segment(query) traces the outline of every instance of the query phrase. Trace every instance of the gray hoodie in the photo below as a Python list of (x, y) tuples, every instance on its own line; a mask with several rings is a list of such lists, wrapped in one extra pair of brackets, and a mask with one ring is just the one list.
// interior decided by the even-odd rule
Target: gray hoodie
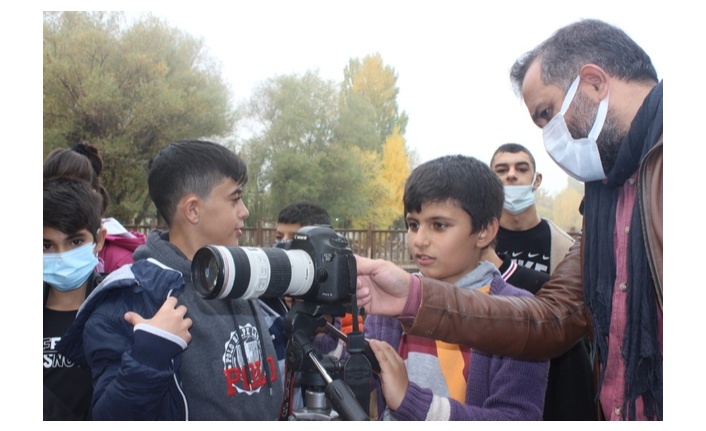
[(191, 420), (277, 420), (283, 396), (283, 382), (277, 364), (277, 359), (268, 328), (257, 300), (204, 300), (195, 292), (191, 279), (191, 263), (180, 250), (168, 241), (168, 233), (155, 230), (148, 235), (147, 243), (136, 250), (134, 254), (135, 260), (151, 257), (184, 274), (185, 289), (178, 302), (187, 307), (187, 315), (193, 322), (191, 329), (192, 341), (183, 354), (180, 374)]

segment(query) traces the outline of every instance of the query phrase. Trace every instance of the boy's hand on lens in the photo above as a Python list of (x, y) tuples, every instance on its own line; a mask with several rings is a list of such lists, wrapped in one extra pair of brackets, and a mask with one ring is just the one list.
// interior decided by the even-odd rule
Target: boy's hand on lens
[(178, 305), (177, 297), (168, 297), (164, 303), (154, 316), (150, 319), (145, 319), (137, 313), (133, 312), (129, 312), (125, 313), (124, 317), (127, 322), (134, 326), (141, 323), (157, 328), (175, 335), (184, 340), (187, 344), (191, 342), (191, 335), (189, 330), (192, 325), (192, 320), (186, 316), (187, 308), (183, 305)]

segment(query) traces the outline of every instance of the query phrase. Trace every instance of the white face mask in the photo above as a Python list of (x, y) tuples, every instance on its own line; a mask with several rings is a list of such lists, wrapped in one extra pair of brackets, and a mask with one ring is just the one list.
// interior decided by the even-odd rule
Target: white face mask
[(592, 129), (586, 138), (574, 139), (568, 129), (564, 116), (574, 98), (581, 78), (577, 77), (569, 88), (560, 110), (543, 129), (544, 145), (549, 155), (567, 174), (580, 181), (587, 182), (605, 179), (605, 175), (600, 157), (596, 140), (602, 129), (608, 112), (608, 95), (600, 102)]
[(504, 186), (504, 209), (514, 215), (518, 214), (524, 211), (532, 205), (536, 203), (533, 187), (534, 179), (530, 185), (508, 185)]

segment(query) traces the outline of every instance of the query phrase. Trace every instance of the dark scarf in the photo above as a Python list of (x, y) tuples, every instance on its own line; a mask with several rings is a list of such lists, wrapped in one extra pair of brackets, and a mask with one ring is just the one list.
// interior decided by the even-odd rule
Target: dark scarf
[[(663, 131), (663, 82), (659, 82), (647, 96), (631, 125), (630, 129), (619, 150), (615, 167), (608, 173), (606, 181), (586, 182), (584, 206), (585, 229), (583, 237), (585, 245), (584, 276), (584, 299), (592, 311), (595, 334), (595, 343), (602, 367), (600, 382), (602, 386), (608, 350), (608, 336), (611, 316), (612, 296), (616, 273), (616, 267), (613, 238), (617, 203), (618, 190), (639, 167), (640, 162), (661, 136)], [(626, 365), (625, 402), (622, 409), (628, 419), (635, 420), (635, 400), (642, 395), (647, 418), (662, 420), (663, 393), (662, 382), (662, 355), (659, 345), (657, 326), (657, 302), (654, 282), (647, 259), (640, 212), (642, 197), (638, 192), (632, 215), (628, 246), (628, 272), (627, 325), (621, 352)]]

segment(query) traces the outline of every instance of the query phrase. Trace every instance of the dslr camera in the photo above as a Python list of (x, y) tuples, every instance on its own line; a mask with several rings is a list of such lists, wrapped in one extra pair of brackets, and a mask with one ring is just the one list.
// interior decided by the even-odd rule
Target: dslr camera
[(275, 247), (251, 247), (207, 245), (197, 251), (192, 261), (192, 281), (197, 292), (205, 299), (250, 299), (288, 296), (323, 305), (336, 305), (350, 303), (355, 294), (357, 269), (355, 258), (345, 237), (337, 233), (329, 225), (315, 225), (302, 228), (295, 235), (291, 242), (282, 243)]

